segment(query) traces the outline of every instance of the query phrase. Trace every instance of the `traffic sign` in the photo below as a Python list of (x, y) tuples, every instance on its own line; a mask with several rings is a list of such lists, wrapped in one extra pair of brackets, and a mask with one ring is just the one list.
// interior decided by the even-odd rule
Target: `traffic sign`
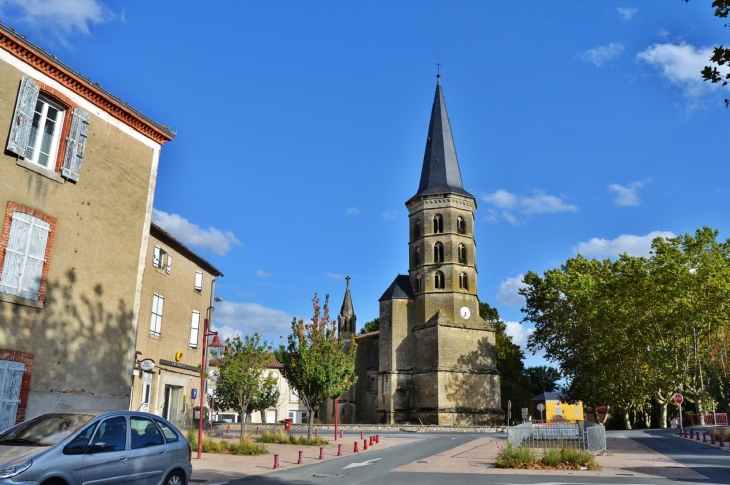
[(682, 404), (683, 402), (683, 398), (682, 394), (676, 393), (674, 396), (674, 402), (677, 404)]

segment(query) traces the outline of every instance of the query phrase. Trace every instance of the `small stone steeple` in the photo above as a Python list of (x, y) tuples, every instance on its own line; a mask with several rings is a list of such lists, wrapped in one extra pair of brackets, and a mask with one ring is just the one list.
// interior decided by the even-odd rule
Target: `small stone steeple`
[(347, 339), (356, 333), (356, 316), (354, 312), (349, 285), (350, 277), (346, 275), (346, 289), (344, 298), (340, 313), (337, 318), (338, 324), (338, 336)]

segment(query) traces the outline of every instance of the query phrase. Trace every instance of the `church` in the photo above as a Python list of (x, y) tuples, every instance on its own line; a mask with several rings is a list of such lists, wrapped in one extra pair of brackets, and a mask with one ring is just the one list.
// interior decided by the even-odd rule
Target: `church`
[[(504, 413), (500, 406), (500, 377), (496, 365), (495, 330), (479, 316), (479, 307), (474, 227), (476, 198), (464, 189), (439, 74), (430, 120), (420, 181), (417, 192), (405, 203), (409, 214), (409, 274), (399, 274), (380, 298), (379, 331), (357, 335), (356, 372), (357, 382), (339, 401), (339, 422), (355, 424), (394, 424), (407, 422), (443, 425), (475, 425), (490, 424), (503, 420)], [(347, 342), (357, 331), (348, 277), (343, 304), (338, 319), (338, 333)], [(334, 422), (334, 407), (330, 401), (319, 413), (321, 421)]]

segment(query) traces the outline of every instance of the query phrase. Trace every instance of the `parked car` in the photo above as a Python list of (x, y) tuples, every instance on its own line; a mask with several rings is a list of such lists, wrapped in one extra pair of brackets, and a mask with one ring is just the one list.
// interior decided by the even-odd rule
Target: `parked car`
[(192, 451), (186, 439), (173, 425), (163, 418), (148, 413), (125, 411), (110, 412), (100, 411), (74, 411), (45, 414), (17, 425), (0, 433), (0, 484), (12, 484), (55, 485), (62, 481), (69, 485), (88, 483), (100, 484), (131, 483), (142, 485), (188, 485), (192, 471), (191, 457)]

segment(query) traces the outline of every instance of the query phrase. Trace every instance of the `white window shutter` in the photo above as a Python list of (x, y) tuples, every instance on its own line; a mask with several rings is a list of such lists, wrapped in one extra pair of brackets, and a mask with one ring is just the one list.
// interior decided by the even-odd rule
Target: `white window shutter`
[(193, 311), (192, 314), (190, 340), (189, 344), (191, 348), (198, 348), (199, 330), (200, 316), (200, 312), (196, 311)]
[(17, 407), (21, 403), (20, 394), (22, 380), (25, 370), (25, 364), (20, 362), (0, 360), (0, 429), (7, 429), (15, 425), (17, 414)]
[(195, 281), (195, 289), (199, 291), (202, 290), (203, 280), (203, 273), (199, 271), (196, 272)]
[(161, 251), (159, 246), (154, 246), (153, 257), (153, 261), (152, 263), (153, 267), (159, 267), (160, 263), (160, 251)]
[(172, 254), (168, 252), (167, 257), (167, 264), (166, 273), (169, 274), (171, 273), (172, 258)]
[(68, 135), (62, 170), (62, 175), (67, 178), (74, 181), (78, 181), (87, 138), (90, 119), (90, 114), (76, 107), (73, 112), (70, 130)]
[(25, 213), (13, 212), (12, 220), (2, 273), (0, 281), (0, 290), (7, 293), (30, 299), (38, 299), (48, 237), (50, 230), (50, 224), (42, 220)]
[(33, 117), (38, 96), (40, 90), (39, 86), (33, 79), (28, 76), (24, 76), (22, 80), (11, 125), (10, 133), (8, 141), (7, 150), (21, 157), (25, 157), (26, 149), (30, 135)]

